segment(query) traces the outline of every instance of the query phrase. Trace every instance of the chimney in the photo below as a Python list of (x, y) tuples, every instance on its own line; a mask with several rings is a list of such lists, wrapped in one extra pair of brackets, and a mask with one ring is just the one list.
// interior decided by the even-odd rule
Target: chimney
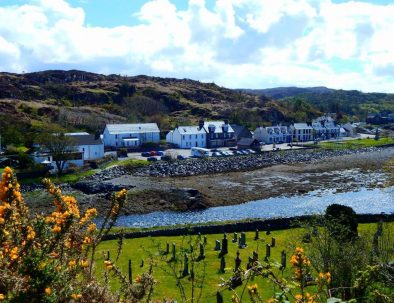
[(204, 125), (204, 120), (200, 119), (202, 120), (199, 120), (199, 124), (197, 125), (199, 125), (199, 129), (202, 129)]
[(94, 139), (96, 140), (100, 139), (100, 133), (101, 132), (97, 131), (95, 133)]

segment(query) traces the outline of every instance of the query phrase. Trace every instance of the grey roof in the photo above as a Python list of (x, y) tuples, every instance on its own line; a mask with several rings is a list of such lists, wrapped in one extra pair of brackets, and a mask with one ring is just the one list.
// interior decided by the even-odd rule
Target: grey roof
[(293, 125), (295, 129), (312, 129), (312, 127), (306, 123), (294, 123), (294, 125)]
[(200, 126), (178, 126), (178, 130), (180, 133), (181, 134), (206, 134), (206, 130), (203, 128), (198, 127)]
[(77, 146), (86, 145), (101, 145), (103, 144), (103, 140), (100, 137), (96, 138), (95, 135), (85, 134), (70, 133), (64, 135), (71, 136), (72, 136), (73, 140)]
[(250, 130), (245, 126), (241, 125), (231, 124), (231, 126), (233, 129), (236, 137), (240, 137), (251, 138), (252, 136), (252, 134)]
[(137, 124), (107, 124), (106, 127), (108, 130), (110, 134), (115, 134), (134, 133), (157, 132), (161, 132), (160, 131), (157, 124), (155, 123), (141, 123)]
[[(214, 127), (215, 125), (215, 129), (214, 133), (222, 133), (223, 131), (222, 126), (226, 125), (224, 121), (205, 121), (204, 123), (204, 127), (207, 133), (209, 133), (209, 126), (213, 125)], [(231, 126), (230, 124), (227, 124), (229, 133), (233, 133), (234, 131)]]

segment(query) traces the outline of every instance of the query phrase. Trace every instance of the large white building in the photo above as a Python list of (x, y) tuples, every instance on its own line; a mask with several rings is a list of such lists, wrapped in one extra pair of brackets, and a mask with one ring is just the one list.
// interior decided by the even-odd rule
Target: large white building
[(292, 141), (292, 132), (290, 128), (286, 126), (278, 125), (276, 126), (270, 126), (266, 127), (262, 126), (259, 127), (254, 131), (253, 138), (258, 140), (259, 142), (263, 142), (267, 144), (278, 143), (288, 143)]
[(310, 124), (306, 123), (295, 123), (290, 126), (291, 131), (293, 135), (293, 141), (295, 141), (295, 140), (300, 142), (311, 141), (313, 140), (313, 128)]
[(141, 123), (137, 124), (107, 124), (103, 133), (104, 146), (108, 147), (117, 148), (123, 147), (130, 148), (135, 148), (140, 146), (145, 143), (149, 142), (158, 143), (160, 142), (160, 131), (156, 123)]
[(171, 131), (166, 135), (166, 139), (167, 143), (175, 144), (178, 148), (184, 148), (199, 147), (206, 148), (207, 144), (206, 132), (204, 128), (199, 126), (179, 126)]

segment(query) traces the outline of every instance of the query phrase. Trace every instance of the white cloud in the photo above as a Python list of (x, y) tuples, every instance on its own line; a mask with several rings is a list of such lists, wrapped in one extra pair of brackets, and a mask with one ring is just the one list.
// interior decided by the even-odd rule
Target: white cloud
[(86, 25), (84, 9), (70, 6), (65, 0), (32, 0), (29, 4), (0, 7), (0, 69), (6, 71), (30, 71), (49, 68), (76, 68), (108, 73), (149, 74), (212, 81), (224, 86), (261, 88), (285, 85), (298, 85), (303, 86), (324, 85), (336, 88), (359, 89), (366, 91), (393, 91), (394, 45), (390, 38), (394, 36), (394, 5), (380, 5), (354, 1), (337, 4), (327, 0), (322, 1), (310, 0), (217, 0), (212, 9), (208, 9), (204, 0), (189, 0), (187, 10), (180, 10), (169, 0), (148, 0), (134, 16), (141, 22), (133, 26), (102, 27)]

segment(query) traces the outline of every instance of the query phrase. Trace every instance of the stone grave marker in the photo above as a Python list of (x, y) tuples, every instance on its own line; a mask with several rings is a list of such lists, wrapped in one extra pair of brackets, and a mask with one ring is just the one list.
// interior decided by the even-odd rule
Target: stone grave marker
[(184, 277), (188, 275), (189, 275), (189, 266), (188, 262), (189, 264), (189, 259), (187, 253), (185, 253), (184, 256), (184, 261), (182, 275)]
[(220, 262), (220, 266), (219, 273), (225, 273), (225, 268), (226, 264), (225, 262), (225, 258), (226, 257), (222, 256)]
[(220, 251), (221, 249), (220, 245), (220, 241), (219, 240), (215, 240), (215, 246), (214, 250), (216, 251)]
[(238, 241), (238, 235), (235, 231), (233, 234), (232, 244), (233, 243), (237, 243)]

